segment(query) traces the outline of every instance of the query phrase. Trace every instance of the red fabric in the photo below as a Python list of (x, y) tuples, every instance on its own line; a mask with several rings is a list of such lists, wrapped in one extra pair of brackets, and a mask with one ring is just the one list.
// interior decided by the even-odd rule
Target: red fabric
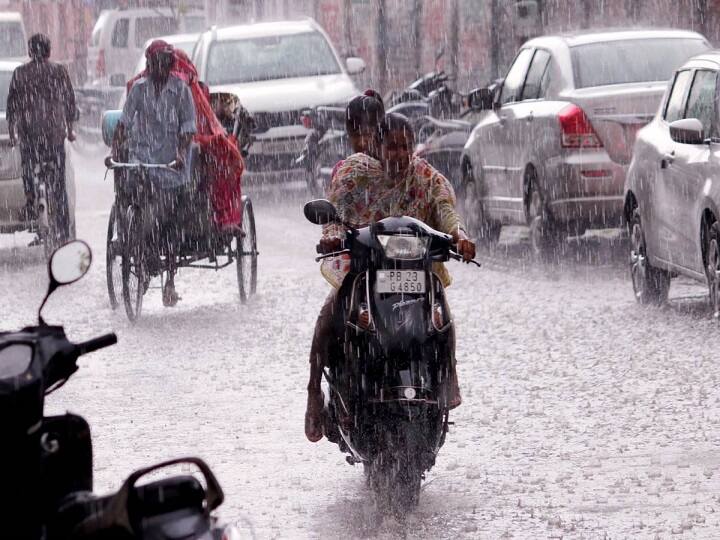
[(164, 50), (168, 49), (172, 49), (172, 46), (164, 40), (157, 39), (152, 42), (148, 47), (145, 52), (146, 56), (150, 56)]
[[(184, 80), (190, 87), (195, 105), (197, 132), (193, 139), (200, 147), (204, 165), (204, 171), (210, 181), (209, 184), (215, 224), (221, 228), (233, 225), (240, 225), (242, 220), (241, 179), (244, 169), (244, 163), (234, 137), (227, 135), (222, 125), (216, 116), (209, 102), (209, 93), (206, 86), (200, 84), (195, 66), (184, 51), (175, 48), (174, 53), (176, 62), (170, 74)], [(127, 85), (128, 92), (136, 80), (147, 75), (146, 69), (129, 81)], [(148, 49), (156, 43), (162, 40), (156, 40)]]

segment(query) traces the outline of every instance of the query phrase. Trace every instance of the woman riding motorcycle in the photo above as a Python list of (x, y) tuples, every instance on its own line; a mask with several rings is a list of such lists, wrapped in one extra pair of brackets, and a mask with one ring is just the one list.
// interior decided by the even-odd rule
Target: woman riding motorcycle
[[(414, 139), (412, 128), (405, 117), (392, 113), (386, 115), (379, 127), (379, 160), (360, 152), (347, 158), (337, 170), (327, 197), (336, 206), (340, 219), (358, 228), (390, 216), (408, 216), (417, 218), (438, 230), (451, 235), (465, 261), (475, 258), (475, 244), (467, 237), (455, 208), (456, 201), (451, 183), (424, 160), (413, 155)], [(337, 290), (333, 289), (323, 305), (316, 324), (310, 356), (310, 374), (305, 425), (306, 438), (314, 443), (323, 437), (322, 424), (323, 398), (320, 384), (323, 367), (327, 365), (329, 344), (333, 338), (332, 323), (338, 297)], [(325, 225), (320, 244), (323, 252), (339, 251), (346, 232), (340, 224)], [(457, 407), (461, 401), (456, 371), (453, 364), (449, 408)], [(444, 266), (438, 263), (435, 269), (446, 287), (452, 281)]]

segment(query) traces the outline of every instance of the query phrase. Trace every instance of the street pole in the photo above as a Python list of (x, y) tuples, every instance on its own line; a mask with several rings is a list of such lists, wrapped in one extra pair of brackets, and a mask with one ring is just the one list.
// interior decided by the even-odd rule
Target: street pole
[(344, 46), (346, 56), (354, 55), (352, 35), (352, 0), (343, 0), (343, 24)]
[(387, 33), (386, 4), (385, 0), (377, 0), (377, 38), (376, 55), (377, 77), (376, 85), (379, 89), (381, 93), (386, 91), (387, 69)]
[(490, 12), (491, 16), (490, 25), (490, 33), (491, 41), (490, 45), (491, 49), (491, 77), (493, 81), (499, 77), (500, 49), (500, 22), (501, 9), (499, 4), (500, 0), (491, 0), (491, 8)]
[(421, 72), (422, 64), (423, 42), (422, 38), (423, 32), (422, 33), (423, 10), (423, 0), (414, 0), (413, 11), (413, 27), (414, 37), (413, 42), (415, 55), (414, 60), (416, 76), (419, 77)]
[(450, 61), (449, 64), (449, 71), (453, 76), (457, 77), (459, 76), (458, 67), (459, 63), (458, 61), (460, 33), (459, 8), (459, 0), (453, 0), (451, 8), (451, 14), (449, 29), (449, 39), (450, 37), (449, 50)]

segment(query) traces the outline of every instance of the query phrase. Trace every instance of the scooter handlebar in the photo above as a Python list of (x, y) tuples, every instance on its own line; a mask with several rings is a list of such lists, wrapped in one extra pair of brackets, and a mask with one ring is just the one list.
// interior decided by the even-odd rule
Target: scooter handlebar
[(80, 356), (86, 354), (96, 351), (103, 348), (111, 346), (117, 343), (117, 335), (114, 333), (109, 333), (89, 340), (84, 342), (78, 343), (75, 346)]

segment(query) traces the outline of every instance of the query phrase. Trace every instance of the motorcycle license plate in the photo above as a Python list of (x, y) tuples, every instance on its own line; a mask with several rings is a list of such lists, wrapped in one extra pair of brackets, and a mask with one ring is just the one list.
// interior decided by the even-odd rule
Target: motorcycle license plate
[(376, 291), (379, 293), (398, 293), (423, 294), (426, 290), (425, 275), (423, 271), (405, 270), (383, 270), (376, 273)]

